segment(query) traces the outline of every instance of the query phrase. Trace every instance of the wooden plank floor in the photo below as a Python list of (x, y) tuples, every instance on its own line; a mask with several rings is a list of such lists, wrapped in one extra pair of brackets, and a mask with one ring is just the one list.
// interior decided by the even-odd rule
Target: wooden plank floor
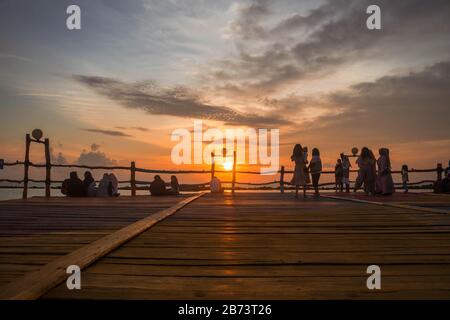
[(145, 217), (153, 213), (169, 207), (185, 198), (184, 196), (176, 197), (160, 197), (138, 196), (133, 199), (129, 197), (107, 198), (33, 198), (26, 200), (13, 200), (0, 202), (0, 286), (15, 280), (26, 273), (34, 271), (61, 256), (69, 253), (110, 233)]
[(408, 193), (398, 192), (393, 195), (387, 196), (374, 196), (376, 197), (367, 196), (362, 193), (353, 194), (355, 193), (343, 193), (333, 194), (345, 198), (354, 199), (389, 203), (407, 205), (417, 206), (427, 208), (431, 208), (438, 209), (446, 211), (450, 214), (450, 194), (418, 193)]
[[(260, 192), (218, 196), (206, 195), (109, 254), (82, 272), (82, 289), (69, 291), (64, 283), (48, 293), (44, 298), (123, 299), (361, 299), (432, 299), (450, 299), (450, 216), (404, 209), (318, 198), (294, 200), (291, 194), (264, 193)], [(380, 265), (382, 274), (382, 290), (372, 292), (366, 288), (366, 267), (373, 264)]]

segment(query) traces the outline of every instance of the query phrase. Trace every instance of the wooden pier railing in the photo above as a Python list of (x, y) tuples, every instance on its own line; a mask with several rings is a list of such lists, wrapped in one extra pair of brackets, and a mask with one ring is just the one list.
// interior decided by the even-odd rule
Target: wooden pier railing
[[(231, 191), (234, 192), (238, 186), (246, 185), (260, 187), (274, 185), (278, 185), (279, 190), (283, 193), (286, 186), (292, 185), (285, 180), (286, 174), (293, 174), (293, 170), (285, 170), (284, 166), (279, 170), (272, 173), (279, 175), (279, 180), (275, 180), (266, 182), (244, 182), (236, 180), (236, 174), (249, 174), (260, 175), (260, 171), (242, 171), (236, 170), (236, 164), (231, 171), (221, 170), (216, 170), (213, 163), (210, 170), (167, 170), (139, 168), (134, 161), (130, 163), (130, 166), (91, 166), (76, 164), (53, 164), (49, 163), (43, 164), (36, 164), (29, 161), (22, 162), (17, 161), (15, 162), (5, 162), (3, 167), (21, 166), (25, 167), (23, 180), (5, 179), (0, 179), (0, 182), (23, 184), (23, 198), (26, 199), (28, 194), (29, 182), (45, 184), (45, 193), (46, 197), (50, 197), (50, 189), (55, 189), (60, 187), (52, 187), (52, 184), (61, 184), (63, 180), (50, 180), (52, 168), (74, 168), (92, 170), (106, 170), (110, 171), (117, 170), (123, 170), (130, 171), (130, 180), (122, 180), (118, 182), (121, 184), (128, 183), (129, 187), (121, 187), (122, 190), (126, 189), (131, 191), (131, 195), (135, 196), (137, 190), (142, 190), (145, 186), (150, 184), (150, 181), (142, 181), (136, 179), (136, 173), (171, 174), (207, 174), (212, 176), (216, 173), (224, 173), (231, 174), (231, 181), (221, 181), (225, 184), (231, 184)], [(46, 180), (30, 179), (28, 172), (30, 167), (46, 169)], [(442, 179), (442, 166), (438, 165), (436, 168), (428, 169), (410, 169), (408, 173), (428, 173), (435, 172), (438, 180)], [(209, 181), (206, 182), (193, 184), (182, 184), (182, 186), (193, 188), (208, 188)], [(408, 183), (409, 186), (420, 185), (427, 183), (433, 184), (434, 180), (423, 180), (420, 181)], [(335, 182), (329, 182), (318, 185), (321, 187), (334, 186)], [(332, 170), (324, 170), (320, 173), (327, 175), (336, 173)], [(401, 171), (392, 171), (392, 174), (401, 174)], [(350, 173), (355, 173), (359, 170), (351, 170)], [(402, 183), (394, 183), (398, 186)], [(349, 182), (354, 183), (354, 181)]]
[[(217, 173), (231, 173), (231, 181), (223, 181), (224, 184), (231, 184), (231, 190), (233, 194), (237, 185), (262, 186), (269, 186), (275, 184), (279, 185), (280, 192), (283, 193), (285, 189), (285, 185), (291, 185), (285, 179), (285, 174), (293, 174), (294, 171), (285, 170), (284, 166), (279, 170), (273, 172), (273, 174), (279, 174), (279, 180), (258, 183), (250, 182), (241, 182), (236, 180), (236, 174), (255, 174), (260, 175), (260, 171), (240, 171), (236, 170), (236, 151), (233, 152), (233, 164), (231, 172), (224, 170), (216, 170), (214, 158), (214, 153), (210, 153), (213, 159), (210, 170), (164, 170), (140, 168), (136, 167), (136, 163), (132, 161), (129, 166), (92, 166), (76, 164), (51, 164), (50, 147), (49, 139), (41, 140), (42, 136), (42, 131), (38, 129), (33, 131), (33, 139), (30, 134), (26, 134), (25, 156), (23, 162), (18, 161), (8, 163), (0, 159), (2, 167), (7, 167), (24, 165), (24, 173), (23, 180), (4, 179), (0, 179), (0, 182), (16, 183), (20, 184), (23, 183), (23, 199), (27, 199), (29, 182), (40, 183), (45, 183), (45, 196), (50, 198), (52, 186), (52, 183), (61, 183), (64, 181), (59, 181), (51, 180), (51, 176), (52, 168), (73, 168), (95, 170), (123, 170), (130, 171), (130, 180), (119, 181), (120, 184), (127, 183), (131, 184), (127, 189), (131, 189), (131, 195), (136, 197), (136, 190), (143, 188), (137, 185), (149, 185), (150, 181), (140, 181), (136, 180), (136, 173), (173, 174), (209, 174), (211, 178)], [(45, 164), (35, 164), (29, 159), (30, 147), (32, 142), (45, 145)], [(436, 172), (438, 181), (442, 180), (443, 167), (439, 162), (435, 168), (427, 169), (410, 169), (408, 173), (427, 173)], [(45, 180), (37, 180), (29, 178), (29, 167), (41, 168), (45, 168)], [(182, 186), (201, 187), (206, 188), (209, 184), (210, 179), (208, 182), (193, 184), (182, 184)], [(432, 180), (423, 180), (417, 182), (407, 183), (411, 186), (435, 182)], [(334, 182), (324, 183), (318, 185), (321, 187), (334, 186)], [(334, 170), (323, 170), (321, 174), (335, 174)], [(401, 174), (401, 171), (392, 171), (392, 174)], [(350, 170), (351, 174), (359, 171), (357, 170)], [(396, 185), (401, 185), (401, 183), (396, 183)]]

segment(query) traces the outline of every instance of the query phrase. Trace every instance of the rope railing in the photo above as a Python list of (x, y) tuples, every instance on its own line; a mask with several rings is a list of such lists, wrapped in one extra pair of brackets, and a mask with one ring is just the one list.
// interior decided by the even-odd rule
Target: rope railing
[[(64, 182), (60, 180), (51, 180), (51, 168), (73, 168), (93, 170), (121, 170), (130, 171), (130, 180), (119, 181), (120, 184), (129, 183), (129, 187), (123, 187), (118, 189), (130, 189), (132, 197), (136, 195), (136, 190), (142, 190), (144, 185), (149, 185), (151, 181), (142, 181), (136, 179), (136, 173), (171, 174), (210, 174), (211, 179), (217, 173), (227, 173), (232, 175), (232, 181), (223, 181), (224, 184), (231, 184), (231, 191), (234, 192), (236, 185), (240, 186), (244, 185), (260, 187), (278, 184), (280, 192), (284, 192), (284, 187), (292, 185), (284, 180), (285, 174), (293, 174), (294, 170), (286, 170), (282, 165), (280, 170), (273, 170), (270, 174), (279, 174), (279, 180), (264, 182), (248, 182), (236, 181), (236, 173), (242, 174), (261, 175), (261, 171), (242, 171), (236, 170), (236, 151), (233, 152), (233, 166), (231, 171), (223, 170), (215, 170), (214, 152), (211, 154), (213, 161), (212, 161), (210, 170), (166, 170), (142, 168), (137, 167), (134, 161), (130, 163), (130, 166), (93, 166), (78, 164), (55, 164), (51, 163), (49, 139), (41, 140), (42, 132), (40, 136), (34, 139), (27, 133), (26, 140), (25, 157), (24, 161), (8, 162), (2, 161), (3, 167), (24, 166), (24, 177), (22, 180), (8, 179), (0, 179), (0, 182), (23, 184), (23, 198), (27, 199), (28, 182), (45, 183), (45, 193), (46, 197), (50, 197), (50, 189), (57, 189), (52, 184)], [(45, 145), (45, 164), (34, 163), (30, 161), (29, 157), (30, 145), (33, 142)], [(437, 180), (441, 180), (443, 171), (442, 164), (438, 163), (436, 168), (426, 169), (410, 169), (408, 173), (424, 173), (437, 172)], [(29, 179), (29, 167), (40, 168), (46, 168), (45, 180)], [(188, 184), (180, 184), (183, 186), (194, 188), (205, 188), (209, 186), (209, 181), (204, 183)], [(423, 181), (408, 183), (408, 185), (417, 185), (434, 182), (430, 180), (423, 180)], [(322, 170), (321, 174), (334, 174), (335, 170)], [(320, 184), (319, 187), (323, 187), (335, 185), (334, 182)], [(400, 174), (402, 171), (392, 171), (392, 174)], [(350, 173), (355, 173), (359, 170), (352, 169)], [(4, 188), (8, 186), (0, 186), (0, 188)], [(395, 184), (400, 186), (400, 183)]]
[[(76, 164), (50, 164), (51, 167), (58, 168), (74, 168), (94, 170), (125, 170), (144, 173), (167, 174), (201, 174), (224, 173), (230, 173), (230, 171), (220, 170), (164, 170), (133, 167), (133, 163), (129, 166), (92, 166)], [(281, 179), (277, 180), (264, 182), (250, 182), (234, 181), (237, 186), (253, 186), (258, 187), (274, 185), (279, 185), (280, 189), (286, 186), (294, 186), (290, 183)], [(122, 187), (118, 189), (127, 190), (141, 190), (147, 189), (139, 186), (151, 185), (151, 181), (136, 180), (131, 179), (129, 180), (121, 180), (117, 182), (120, 184), (130, 184), (130, 186)], [(181, 184), (182, 189), (184, 187), (193, 188), (191, 187), (206, 188), (209, 186), (209, 181), (205, 182), (188, 184)], [(410, 169), (408, 173), (419, 173), (440, 172), (439, 167), (431, 169)], [(281, 169), (273, 172), (280, 174), (280, 178), (284, 177), (284, 174), (293, 174), (294, 170), (284, 170), (284, 166)], [(8, 179), (0, 179), (0, 182), (22, 184), (26, 180)], [(421, 181), (408, 183), (409, 186), (421, 185), (435, 182), (432, 180), (423, 180)], [(24, 165), (25, 162), (16, 161), (3, 163), (5, 167)], [(28, 166), (38, 168), (46, 168), (47, 164), (36, 164), (29, 161)], [(258, 171), (242, 171), (236, 170), (236, 173), (243, 174), (262, 174)], [(27, 182), (40, 183), (46, 183), (49, 181), (28, 178)], [(335, 186), (335, 182), (319, 183), (320, 188), (331, 186)], [(49, 184), (62, 184), (64, 180), (51, 180)], [(321, 174), (334, 174), (335, 172), (331, 170), (322, 170)], [(401, 171), (392, 171), (391, 174), (401, 174)], [(221, 181), (225, 184), (232, 184), (233, 181)], [(32, 189), (42, 189), (45, 187), (33, 186)], [(51, 189), (58, 189), (61, 187), (50, 186)], [(357, 173), (359, 170), (349, 170), (353, 173)], [(393, 183), (398, 187), (403, 183)], [(12, 186), (0, 186), (0, 188), (8, 188)], [(14, 188), (23, 188), (18, 186)], [(312, 187), (308, 184), (308, 188)], [(349, 182), (354, 184), (354, 181)]]

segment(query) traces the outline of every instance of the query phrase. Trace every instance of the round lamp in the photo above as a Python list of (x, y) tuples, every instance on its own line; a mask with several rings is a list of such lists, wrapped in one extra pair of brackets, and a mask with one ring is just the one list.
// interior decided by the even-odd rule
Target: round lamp
[(42, 138), (43, 134), (42, 130), (38, 129), (34, 129), (32, 132), (32, 137), (37, 140), (39, 141)]

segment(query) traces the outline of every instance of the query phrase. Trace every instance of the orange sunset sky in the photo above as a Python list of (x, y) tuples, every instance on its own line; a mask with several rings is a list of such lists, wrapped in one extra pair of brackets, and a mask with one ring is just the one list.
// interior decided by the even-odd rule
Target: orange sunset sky
[[(171, 149), (176, 143), (170, 140), (171, 132), (179, 127), (192, 130), (195, 119), (203, 120), (205, 128), (275, 128), (280, 130), (280, 164), (292, 169), (290, 154), (295, 143), (319, 148), (325, 168), (333, 168), (340, 151), (350, 153), (351, 147), (389, 147), (394, 170), (406, 163), (413, 168), (433, 168), (438, 161), (446, 166), (450, 156), (450, 37), (450, 1), (387, 0), (377, 1), (382, 11), (382, 30), (366, 29), (366, 9), (371, 1), (359, 0), (313, 1), (291, 0), (269, 1), (143, 0), (121, 1), (40, 1), (6, 0), (0, 2), (0, 156), (7, 161), (24, 160), (24, 134), (40, 127), (51, 142), (53, 162), (107, 165), (127, 165), (134, 160), (139, 167), (158, 169), (208, 169), (207, 165), (174, 165), (171, 161)], [(66, 29), (66, 6), (77, 3), (81, 9), (82, 29), (71, 31)], [(20, 176), (23, 169), (9, 168), (0, 171), (0, 177)], [(41, 163), (44, 154), (40, 146), (33, 146), (32, 161)], [(205, 176), (185, 176), (182, 181), (205, 181)], [(269, 176), (257, 180), (276, 180)]]

